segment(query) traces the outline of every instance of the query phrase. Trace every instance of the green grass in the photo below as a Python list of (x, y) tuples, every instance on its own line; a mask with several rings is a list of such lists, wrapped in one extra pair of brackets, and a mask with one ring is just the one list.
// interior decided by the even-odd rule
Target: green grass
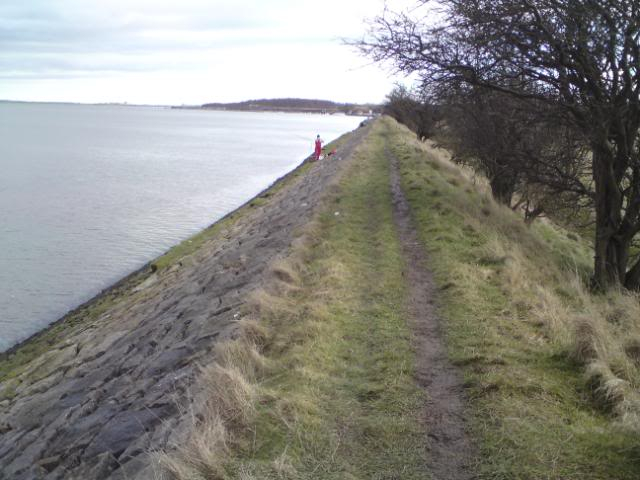
[(413, 380), (414, 354), (410, 343), (411, 333), (405, 321), (405, 284), (402, 274), (403, 262), (392, 221), (388, 172), (381, 135), (375, 133), (365, 149), (361, 150), (337, 192), (324, 207), (315, 236), (318, 240), (302, 273), (301, 289), (287, 299), (286, 308), (276, 308), (261, 319), (274, 334), (264, 353), (271, 365), (269, 374), (260, 386), (261, 395), (253, 425), (227, 468), (231, 477), (253, 478), (338, 479), (425, 479), (424, 457), (425, 433), (419, 421), (425, 395)]
[(480, 446), (479, 474), (482, 479), (634, 479), (640, 478), (640, 437), (617, 423), (615, 418), (595, 405), (582, 373), (582, 366), (570, 360), (573, 308), (584, 308), (587, 296), (569, 282), (572, 277), (588, 277), (591, 262), (589, 248), (576, 237), (553, 225), (538, 222), (529, 230), (517, 214), (495, 204), (481, 188), (477, 188), (458, 168), (439, 158), (438, 152), (415, 142), (409, 131), (388, 120), (384, 120), (393, 150), (401, 162), (402, 183), (410, 203), (441, 292), (440, 310), (445, 322), (451, 360), (462, 368), (473, 421), (472, 430)]

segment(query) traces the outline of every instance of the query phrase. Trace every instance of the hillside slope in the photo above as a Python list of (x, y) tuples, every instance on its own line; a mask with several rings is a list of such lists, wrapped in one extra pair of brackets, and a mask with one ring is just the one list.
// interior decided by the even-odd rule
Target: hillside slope
[(381, 111), (380, 105), (366, 104), (338, 103), (326, 100), (291, 98), (280, 98), (276, 99), (263, 99), (249, 100), (241, 102), (227, 103), (209, 103), (202, 105), (203, 109), (235, 110), (244, 111), (267, 111), (290, 112), (319, 113), (341, 113), (357, 115), (368, 115), (373, 112), (378, 113)]

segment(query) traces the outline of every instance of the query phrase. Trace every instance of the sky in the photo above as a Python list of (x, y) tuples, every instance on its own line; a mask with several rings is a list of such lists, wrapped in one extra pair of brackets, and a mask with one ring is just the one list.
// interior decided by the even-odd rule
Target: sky
[[(381, 102), (399, 79), (342, 43), (342, 38), (358, 39), (366, 32), (365, 20), (383, 13), (384, 0), (53, 0), (1, 0), (0, 5), (0, 99), (31, 101), (107, 102), (173, 105), (197, 105), (208, 102), (227, 102), (251, 99), (289, 97), (326, 99), (341, 102)], [(411, 0), (386, 0), (390, 7)]]

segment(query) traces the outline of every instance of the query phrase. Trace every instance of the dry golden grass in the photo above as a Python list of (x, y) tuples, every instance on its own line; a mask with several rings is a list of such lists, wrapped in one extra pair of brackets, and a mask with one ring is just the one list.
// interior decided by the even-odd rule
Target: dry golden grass
[[(216, 345), (214, 363), (201, 368), (198, 379), (198, 391), (189, 409), (192, 422), (187, 440), (169, 451), (155, 454), (156, 461), (161, 469), (160, 478), (175, 480), (215, 480), (225, 478), (224, 468), (228, 459), (229, 447), (237, 441), (237, 437), (251, 421), (255, 413), (255, 405), (258, 398), (260, 378), (268, 371), (268, 361), (261, 353), (270, 340), (270, 334), (264, 326), (253, 318), (244, 318), (238, 322), (236, 337)], [(281, 307), (283, 302), (272, 295), (262, 291), (254, 296), (254, 308), (259, 311)], [(285, 271), (285, 263), (279, 262), (277, 271)], [(252, 478), (248, 471), (242, 478)]]
[(155, 459), (161, 469), (156, 476), (161, 479), (217, 480), (224, 478), (223, 459), (227, 452), (226, 439), (228, 435), (222, 420), (211, 412), (210, 416), (193, 425), (193, 432), (187, 444), (178, 448), (175, 452), (170, 454), (164, 453), (155, 454)]
[(280, 478), (285, 479), (295, 479), (297, 472), (285, 450), (280, 456), (273, 461), (273, 468), (276, 473)]
[(627, 356), (633, 361), (636, 366), (640, 366), (640, 337), (633, 337), (626, 340), (624, 344), (624, 349)]
[(257, 350), (262, 350), (266, 344), (269, 338), (269, 333), (266, 327), (256, 320), (249, 317), (245, 317), (238, 322), (238, 326), (240, 334), (240, 337), (245, 339), (249, 342), (254, 345)]
[(221, 343), (216, 348), (216, 362), (201, 369), (198, 380), (198, 391), (189, 410), (192, 421), (187, 440), (175, 446), (173, 450), (154, 454), (155, 458), (161, 469), (160, 478), (175, 480), (215, 480), (224, 478), (224, 467), (228, 452), (228, 446), (234, 443), (236, 432), (248, 424), (255, 412), (255, 403), (257, 396), (257, 383), (266, 368), (266, 360), (261, 354), (259, 344), (264, 345), (268, 336), (267, 332), (253, 320), (243, 320), (238, 329), (238, 338)]
[(598, 344), (602, 334), (597, 331), (598, 327), (591, 317), (584, 317), (575, 319), (575, 332), (574, 343), (570, 353), (574, 359), (584, 364), (587, 364), (598, 359), (599, 355), (598, 350), (602, 351), (602, 348), (598, 348)]
[[(278, 340), (273, 338), (268, 328), (257, 320), (261, 315), (279, 315), (286, 319), (296, 310), (289, 297), (299, 290), (304, 257), (317, 240), (317, 224), (311, 221), (308, 226), (300, 231), (290, 256), (286, 259), (276, 259), (267, 269), (267, 281), (264, 287), (252, 292), (247, 299), (247, 315), (239, 320), (233, 338), (218, 344), (215, 349), (215, 362), (200, 369), (198, 380), (198, 390), (187, 413), (192, 419), (187, 440), (167, 451), (154, 453), (155, 461), (160, 469), (158, 477), (164, 480), (216, 480), (225, 478), (225, 466), (228, 461), (230, 448), (250, 423), (255, 413), (256, 402), (259, 396), (267, 397), (269, 393), (259, 388), (260, 379), (268, 372), (268, 361), (263, 354), (265, 348), (279, 349)], [(293, 478), (293, 471), (285, 453), (274, 462), (273, 468), (281, 478)], [(240, 471), (239, 478), (254, 479), (250, 471)], [(287, 339), (287, 343), (295, 342), (295, 328)], [(312, 329), (301, 333), (305, 335), (312, 335)]]
[(275, 295), (284, 296), (297, 292), (300, 288), (300, 279), (299, 272), (302, 266), (302, 262), (299, 262), (297, 258), (290, 257), (285, 260), (279, 259), (274, 261), (269, 267), (267, 271), (267, 281), (266, 288)]
[(254, 403), (257, 391), (255, 381), (258, 377), (259, 369), (264, 366), (264, 361), (252, 342), (243, 337), (220, 344), (218, 351), (219, 361), (202, 369), (199, 376), (199, 389), (189, 410), (189, 414), (192, 421), (186, 441), (174, 446), (173, 450), (153, 454), (161, 471), (158, 478), (176, 480), (216, 480), (225, 478), (224, 468), (229, 446), (234, 442), (234, 432), (246, 425), (250, 420), (255, 411)]
[(217, 365), (227, 369), (235, 370), (244, 378), (251, 382), (255, 382), (267, 369), (267, 362), (258, 349), (258, 346), (244, 337), (219, 343), (215, 349), (215, 356)]
[(615, 413), (620, 426), (640, 432), (640, 424), (637, 419), (640, 414), (640, 372), (635, 347), (640, 331), (640, 308), (637, 296), (626, 292), (612, 292), (604, 296), (593, 297), (584, 291), (583, 305), (586, 315), (575, 322), (574, 339), (572, 354), (585, 365), (585, 378), (593, 393), (595, 399), (602, 407)]
[(259, 318), (263, 315), (277, 312), (292, 313), (293, 309), (285, 298), (273, 292), (267, 285), (266, 287), (260, 288), (252, 292), (247, 296), (245, 305), (250, 314)]

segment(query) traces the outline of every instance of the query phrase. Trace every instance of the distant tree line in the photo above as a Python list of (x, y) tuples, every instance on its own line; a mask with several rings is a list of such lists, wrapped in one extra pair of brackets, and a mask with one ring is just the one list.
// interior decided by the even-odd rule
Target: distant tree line
[(441, 115), (437, 107), (402, 85), (397, 85), (387, 97), (386, 101), (383, 106), (382, 112), (392, 117), (409, 128), (417, 134), (418, 138), (422, 140), (433, 136), (439, 120), (441, 119)]
[(424, 108), (407, 101), (407, 92), (396, 89), (388, 99), (386, 110), (420, 135), (433, 132), (433, 117), (428, 118), (424, 129), (417, 111), (438, 108), (444, 140), (456, 160), (471, 165), (487, 175), (495, 200), (515, 208), (523, 206), (528, 220), (549, 208), (572, 208), (593, 217), (594, 227), (594, 287), (604, 289), (620, 286), (640, 290), (640, 257), (637, 246), (640, 222), (640, 0), (443, 0), (438, 2), (419, 0), (421, 7), (411, 13), (387, 11), (373, 21), (367, 37), (358, 43), (362, 52), (379, 62), (390, 62), (400, 72), (419, 76), (418, 95), (409, 95)]
[(246, 111), (281, 111), (304, 112), (359, 114), (379, 113), (381, 109), (379, 105), (367, 104), (338, 103), (333, 101), (314, 99), (288, 98), (277, 98), (275, 99), (259, 99), (230, 103), (211, 103), (203, 104), (201, 108), (208, 109), (237, 110)]

